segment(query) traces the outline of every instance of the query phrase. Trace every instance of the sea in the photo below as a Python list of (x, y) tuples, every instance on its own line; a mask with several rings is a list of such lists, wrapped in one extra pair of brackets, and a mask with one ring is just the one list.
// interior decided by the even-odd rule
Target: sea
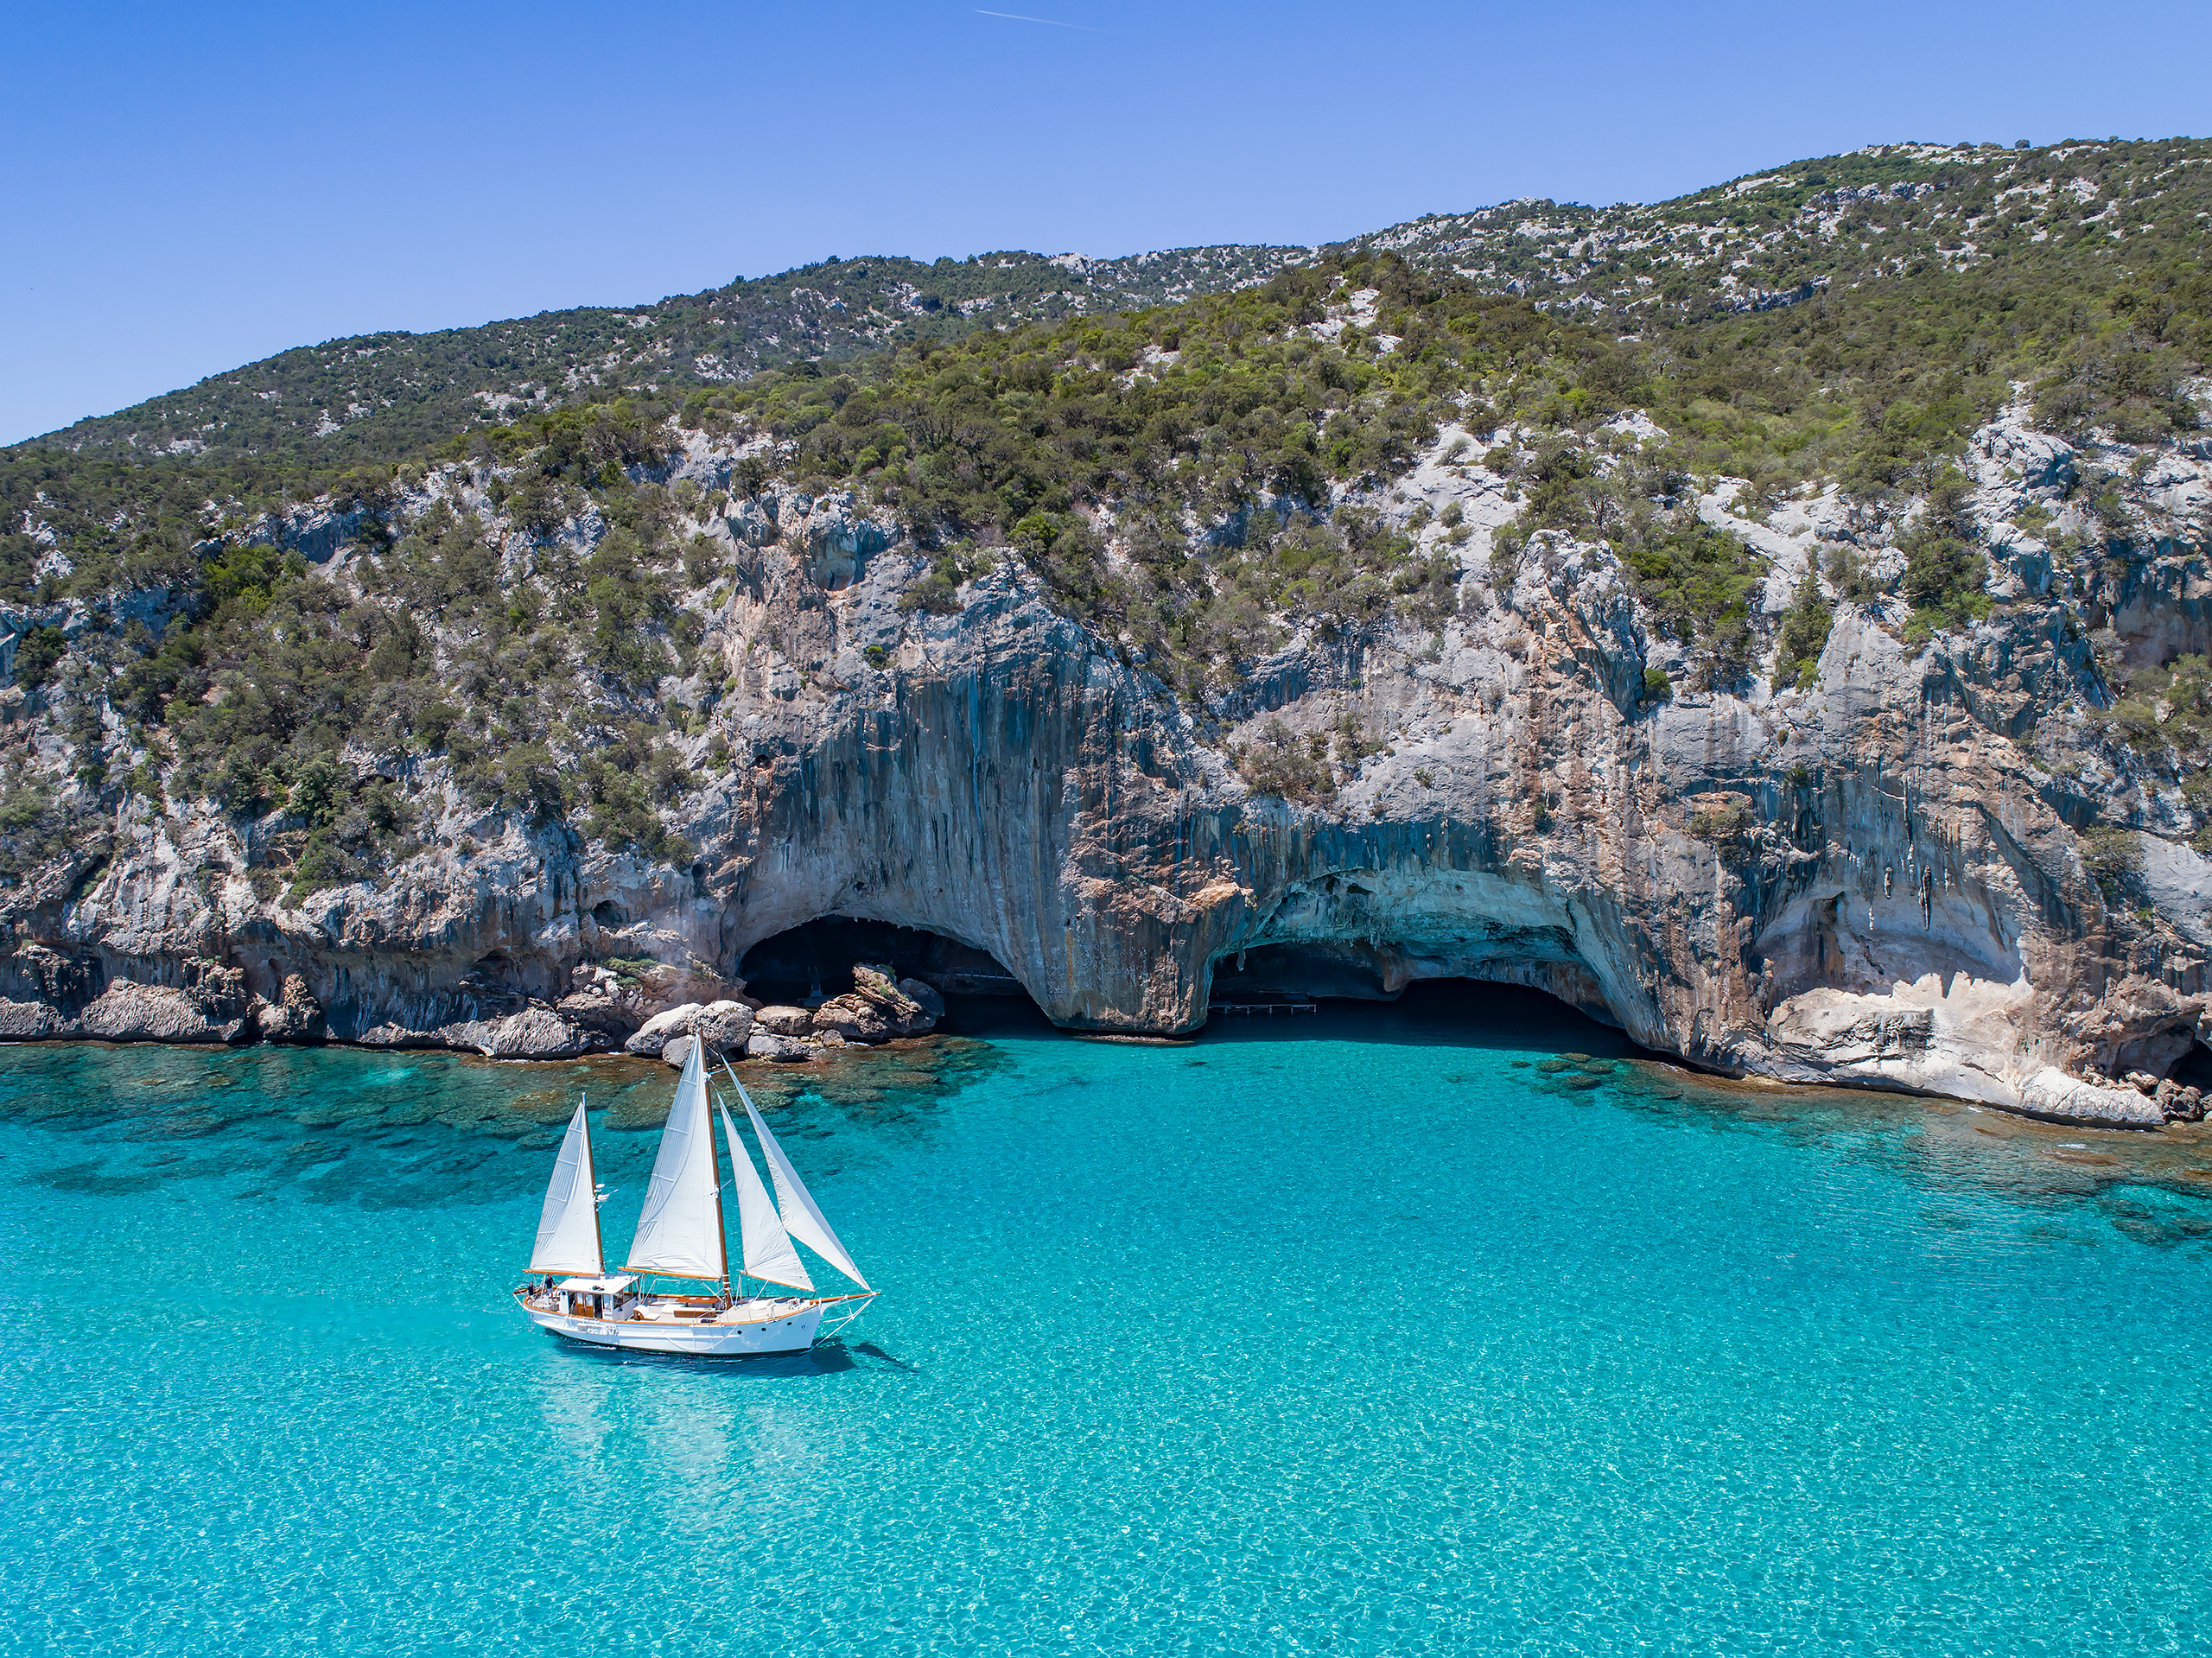
[(613, 1255), (626, 1245), (675, 1073), (643, 1061), (514, 1065), (434, 1053), (26, 1045), (0, 1050), (0, 1652), (54, 1654), (2140, 1654), (2212, 1650), (2212, 1132), (2082, 1132), (1938, 1101), (1732, 1083), (1675, 1070), (1535, 994), (1461, 984), (1301, 1016), (1225, 1019), (1190, 1043), (1108, 1042), (1058, 1033), (1015, 1003), (964, 1005), (952, 1033), (804, 1068), (752, 1067), (747, 1083), (880, 1299), (840, 1341), (799, 1358), (720, 1363), (604, 1354), (540, 1334), (514, 1309), (562, 1124), (588, 1096)]

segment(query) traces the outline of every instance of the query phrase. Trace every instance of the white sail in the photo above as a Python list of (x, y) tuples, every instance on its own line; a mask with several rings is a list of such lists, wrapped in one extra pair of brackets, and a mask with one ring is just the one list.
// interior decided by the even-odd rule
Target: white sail
[(586, 1105), (580, 1102), (569, 1123), (544, 1200), (531, 1262), (531, 1271), (600, 1276), (604, 1271)]
[(734, 1180), (741, 1235), (742, 1271), (747, 1276), (810, 1292), (815, 1287), (791, 1242), (725, 1108), (719, 1109)]
[(727, 1271), (717, 1176), (702, 1058), (702, 1044), (692, 1043), (660, 1142), (626, 1267), (629, 1271), (710, 1280), (722, 1280)]
[(772, 1175), (784, 1226), (790, 1236), (812, 1248), (863, 1289), (869, 1288), (742, 1087), (731, 1070), (729, 1076), (745, 1104)]

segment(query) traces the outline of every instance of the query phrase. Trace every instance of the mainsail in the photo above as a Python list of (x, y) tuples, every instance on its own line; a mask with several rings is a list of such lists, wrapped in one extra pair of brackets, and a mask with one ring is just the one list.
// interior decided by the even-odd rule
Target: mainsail
[(604, 1270), (586, 1105), (581, 1102), (570, 1121), (546, 1193), (531, 1262), (531, 1271), (599, 1276)]
[(670, 1115), (662, 1136), (626, 1267), (629, 1271), (719, 1280), (727, 1275), (719, 1189), (702, 1058), (702, 1044), (694, 1041), (680, 1077)]
[(725, 1061), (726, 1071), (747, 1107), (752, 1125), (770, 1166), (784, 1227), (792, 1237), (811, 1248), (863, 1289), (869, 1288), (742, 1087)]
[(815, 1287), (791, 1241), (740, 1139), (726, 1109), (718, 1107), (734, 1174), (741, 1235), (742, 1272), (753, 1278), (810, 1292)]

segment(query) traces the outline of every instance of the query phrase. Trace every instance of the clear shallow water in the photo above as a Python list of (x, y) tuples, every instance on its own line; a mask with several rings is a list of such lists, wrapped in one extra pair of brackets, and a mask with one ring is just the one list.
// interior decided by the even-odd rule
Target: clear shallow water
[(2206, 1414), (2212, 1139), (2069, 1133), (1915, 1102), (1716, 1088), (1605, 1055), (1602, 1032), (1504, 997), (1489, 1028), (1438, 1022), (1441, 993), (1413, 1006), (1251, 1024), (1185, 1047), (1075, 1042), (1025, 1026), (855, 1065), (814, 1093), (780, 1077), (779, 1131), (884, 1298), (842, 1350), (740, 1366), (605, 1357), (533, 1333), (510, 1309), (568, 1091), (587, 1080), (618, 1125), (600, 1134), (611, 1248), (625, 1243), (671, 1076), (658, 1068), (495, 1066), (430, 1056), (17, 1047), (0, 1051), (0, 1520), (13, 1561), (0, 1652), (658, 1651), (1078, 1653), (2145, 1652), (2212, 1647), (2212, 1429)]

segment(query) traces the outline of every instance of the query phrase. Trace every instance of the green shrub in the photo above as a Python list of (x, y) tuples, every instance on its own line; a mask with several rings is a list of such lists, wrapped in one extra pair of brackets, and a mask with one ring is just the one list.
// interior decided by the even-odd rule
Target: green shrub
[(1777, 661), (1772, 682), (1776, 690), (1793, 686), (1810, 690), (1818, 682), (1818, 660), (1834, 625), (1834, 610), (1826, 601), (1817, 576), (1808, 569), (1794, 591), (1791, 605), (1779, 629)]

